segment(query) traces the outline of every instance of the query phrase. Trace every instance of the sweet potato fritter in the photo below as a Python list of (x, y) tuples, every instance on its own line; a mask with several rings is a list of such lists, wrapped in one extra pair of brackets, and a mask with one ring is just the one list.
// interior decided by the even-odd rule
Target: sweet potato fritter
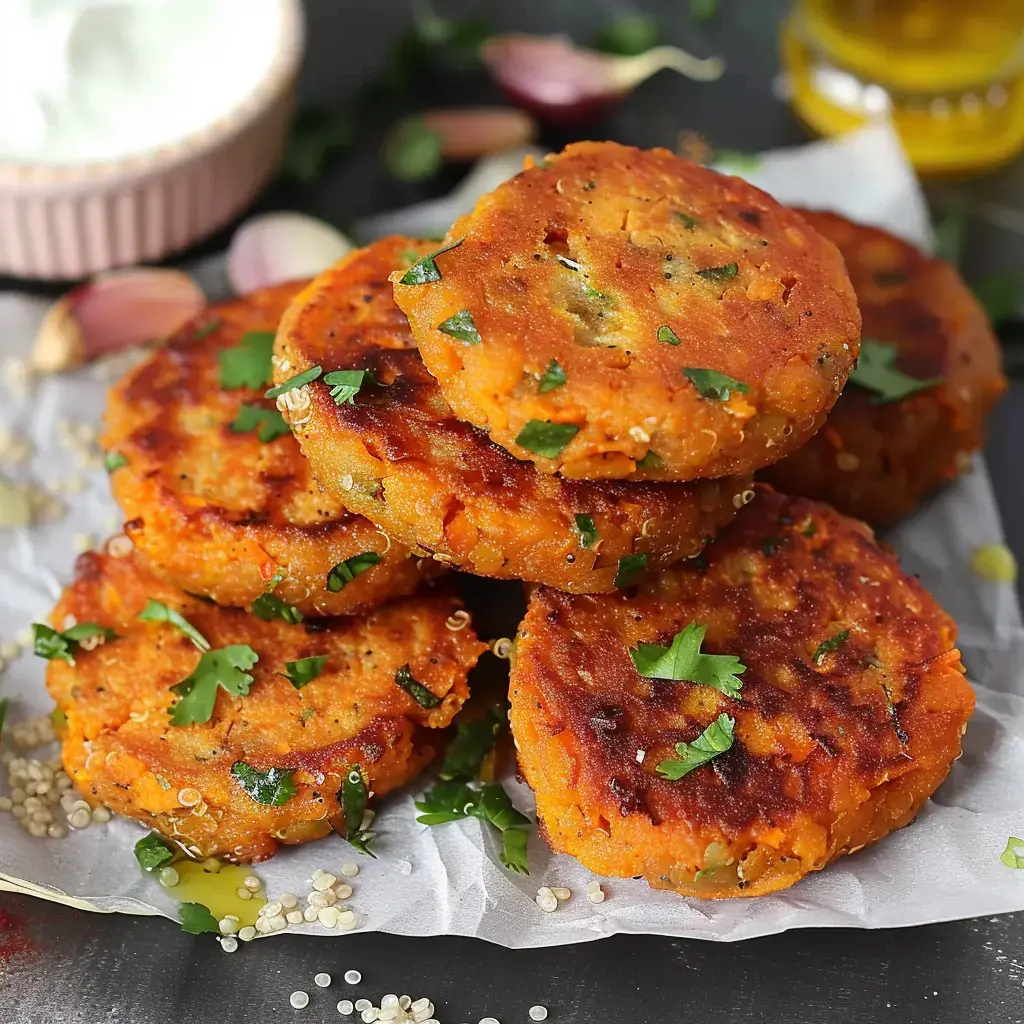
[[(534, 592), (516, 643), (511, 681), (512, 725), (522, 772), (536, 794), (539, 820), (553, 849), (574, 855), (598, 875), (646, 877), (651, 885), (705, 898), (758, 895), (778, 890), (910, 822), (950, 769), (975, 700), (955, 648), (955, 624), (864, 525), (808, 500), (777, 495), (765, 487), (696, 564), (667, 570), (632, 594), (575, 597), (542, 587)], [(707, 685), (640, 676), (628, 652), (638, 644), (668, 645), (690, 623), (707, 624), (702, 654), (736, 655), (745, 667), (736, 700)], [(657, 769), (665, 759), (679, 759), (676, 743), (692, 744), (723, 713), (735, 721), (733, 746), (672, 782)]]
[(870, 355), (868, 342), (896, 347), (895, 368), (916, 379), (941, 382), (900, 399), (879, 403), (880, 394), (857, 385), (852, 377), (820, 432), (798, 451), (763, 471), (763, 478), (782, 490), (828, 502), (844, 513), (880, 526), (912, 512), (925, 494), (969, 468), (971, 455), (984, 443), (987, 416), (1008, 385), (1002, 373), (1000, 349), (984, 311), (954, 267), (944, 261), (927, 257), (913, 246), (877, 228), (857, 224), (833, 213), (803, 212), (809, 224), (840, 247), (860, 302), (865, 343), (861, 360)]
[[(799, 447), (823, 422), (856, 360), (861, 318), (839, 252), (795, 214), (742, 180), (724, 176), (660, 150), (645, 151), (610, 143), (578, 143), (526, 170), (479, 200), (473, 212), (457, 221), (447, 236), (447, 246), (422, 284), (395, 273), (395, 298), (409, 319), (424, 360), (456, 414), (483, 428), (513, 455), (572, 478), (692, 479), (750, 472)], [(566, 382), (547, 391), (539, 385), (556, 365)]]
[[(248, 606), (273, 585), (274, 595), (308, 615), (351, 614), (416, 589), (423, 565), (431, 575), (437, 570), (384, 537), (370, 522), (350, 512), (319, 487), (296, 442), (261, 388), (222, 388), (218, 355), (239, 346), (246, 335), (263, 332), (268, 372), (271, 335), (298, 285), (285, 285), (211, 307), (198, 322), (186, 326), (110, 391), (103, 444), (123, 465), (112, 472), (112, 490), (127, 519), (125, 529), (153, 572), (189, 592), (207, 595), (223, 605)], [(337, 564), (369, 551), (381, 560), (335, 591), (328, 589), (327, 576)], [(264, 443), (255, 424), (244, 432), (231, 430), (244, 405), (276, 419), (283, 433)]]
[(371, 371), (377, 384), (367, 383), (351, 401), (335, 402), (324, 379), (309, 384), (292, 427), (322, 484), (354, 511), (366, 516), (401, 543), (474, 574), (540, 582), (579, 593), (611, 591), (623, 557), (645, 554), (648, 569), (658, 569), (695, 554), (734, 515), (750, 482), (748, 477), (658, 485), (619, 481), (605, 484), (567, 480), (542, 473), (490, 441), (483, 431), (456, 418), (415, 350), (406, 319), (394, 304), (387, 275), (396, 267), (414, 261), (430, 249), (432, 244), (390, 237), (348, 257), (308, 286), (284, 315), (277, 339), (275, 373), (279, 382), (317, 365), (327, 374), (336, 369)]
[[(364, 616), (304, 625), (262, 620), (240, 609), (225, 608), (191, 597), (148, 574), (133, 557), (119, 559), (91, 552), (78, 558), (75, 580), (64, 592), (50, 619), (58, 630), (73, 620), (114, 628), (117, 637), (92, 650), (76, 652), (74, 666), (57, 659), (49, 663), (47, 689), (68, 718), (61, 751), (65, 768), (87, 800), (146, 823), (197, 856), (223, 856), (236, 861), (265, 860), (282, 844), (302, 843), (330, 833), (328, 817), (338, 812), (337, 794), (346, 771), (358, 763), (378, 796), (410, 781), (433, 756), (439, 744), (432, 731), (447, 726), (468, 696), (467, 674), (484, 648), (470, 625), (453, 632), (445, 622), (461, 605), (455, 596), (441, 592), (393, 601)], [(247, 696), (232, 696), (219, 687), (212, 716), (203, 724), (172, 725), (168, 712), (180, 698), (170, 689), (191, 675), (201, 659), (198, 648), (176, 626), (138, 620), (149, 599), (163, 602), (186, 617), (216, 651), (230, 645), (249, 645), (259, 656)], [(297, 792), (279, 806), (255, 801), (231, 774), (236, 761), (263, 772), (273, 767), (290, 773)], [(320, 674), (299, 690), (286, 676), (286, 662), (326, 655)], [(402, 666), (440, 702), (426, 709), (395, 682)]]

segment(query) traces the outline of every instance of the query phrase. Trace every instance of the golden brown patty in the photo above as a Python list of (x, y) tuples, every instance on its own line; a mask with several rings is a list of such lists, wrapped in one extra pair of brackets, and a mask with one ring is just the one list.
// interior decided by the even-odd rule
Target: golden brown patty
[[(132, 557), (121, 559), (91, 553), (78, 558), (75, 581), (65, 590), (50, 619), (57, 629), (67, 628), (72, 619), (113, 628), (119, 636), (90, 651), (78, 650), (74, 667), (59, 660), (50, 661), (46, 685), (67, 719), (62, 752), (64, 766), (87, 799), (144, 822), (199, 856), (220, 855), (243, 861), (270, 857), (281, 843), (300, 843), (329, 834), (328, 816), (338, 812), (337, 793), (346, 770), (358, 763), (378, 796), (409, 781), (433, 757), (438, 743), (431, 731), (446, 726), (468, 696), (467, 675), (483, 648), (470, 625), (453, 632), (445, 622), (461, 605), (453, 595), (439, 593), (394, 601), (365, 616), (303, 626), (262, 620), (240, 609), (223, 608), (191, 597), (147, 574)], [(138, 621), (149, 599), (160, 600), (185, 616), (215, 649), (246, 644), (258, 654), (247, 696), (232, 696), (219, 688), (211, 719), (203, 724), (173, 725), (168, 712), (180, 699), (171, 688), (197, 670), (201, 652), (173, 625)], [(289, 771), (298, 792), (279, 806), (259, 803), (243, 789), (231, 771), (237, 761), (263, 772), (273, 768)], [(298, 690), (286, 677), (286, 662), (326, 655), (321, 674)], [(428, 711), (395, 682), (402, 666), (441, 702)]]
[[(823, 422), (856, 360), (860, 321), (852, 289), (837, 250), (795, 215), (749, 184), (675, 157), (665, 150), (644, 151), (611, 143), (577, 143), (501, 185), (454, 225), (446, 239), (451, 248), (433, 261), (440, 279), (411, 285), (395, 274), (395, 299), (408, 316), (425, 362), (456, 414), (482, 427), (514, 455), (570, 477), (681, 480), (750, 472), (799, 447)], [(548, 391), (539, 386), (556, 363), (566, 382)]]
[[(598, 875), (646, 877), (652, 886), (703, 897), (757, 895), (777, 890), (908, 823), (950, 770), (973, 706), (973, 693), (963, 677), (953, 622), (864, 525), (805, 499), (785, 497), (764, 489), (700, 559), (707, 564), (667, 570), (635, 593), (596, 597), (572, 596), (542, 587), (534, 592), (516, 643), (511, 681), (511, 721), (522, 772), (536, 793), (538, 815), (553, 850), (573, 854)], [(707, 685), (640, 676), (628, 652), (638, 644), (669, 645), (691, 623), (708, 626), (702, 654), (737, 656), (746, 668), (737, 700)], [(682, 759), (675, 744), (691, 744), (723, 714), (735, 720), (733, 746), (673, 782), (657, 769), (665, 759)]]
[(318, 365), (324, 370), (370, 370), (381, 386), (368, 385), (350, 402), (336, 403), (323, 379), (309, 385), (292, 417), (296, 436), (324, 486), (353, 510), (370, 518), (396, 540), (456, 567), (481, 575), (536, 581), (575, 592), (612, 591), (621, 559), (645, 556), (647, 569), (661, 568), (698, 553), (707, 539), (734, 516), (750, 478), (728, 478), (684, 484), (594, 483), (548, 476), (489, 441), (485, 432), (456, 418), (415, 350), (406, 319), (393, 302), (388, 273), (428, 251), (432, 244), (391, 237), (356, 253), (316, 279), (287, 310), (278, 333), (275, 375), (281, 381)]
[[(863, 318), (862, 365), (845, 389), (821, 431), (806, 446), (764, 471), (762, 477), (781, 489), (828, 502), (846, 514), (880, 525), (911, 512), (927, 492), (968, 468), (970, 455), (984, 444), (986, 416), (1007, 386), (1001, 370), (1001, 352), (984, 312), (955, 269), (945, 261), (929, 258), (907, 243), (879, 229), (856, 224), (832, 213), (803, 213), (810, 224), (840, 248), (855, 286)], [(942, 382), (899, 399), (878, 404), (883, 395), (855, 384), (865, 366), (893, 354), (896, 370), (925, 382), (941, 378)]]
[[(412, 593), (421, 578), (420, 561), (382, 535), (370, 522), (350, 512), (319, 487), (294, 438), (286, 431), (265, 444), (256, 427), (240, 433), (231, 429), (244, 405), (263, 412), (285, 427), (271, 400), (261, 397), (265, 387), (222, 389), (219, 354), (238, 349), (246, 335), (262, 331), (269, 374), (269, 344), (282, 313), (300, 286), (285, 285), (211, 307), (198, 323), (188, 325), (110, 391), (103, 444), (125, 462), (112, 473), (112, 490), (128, 521), (125, 529), (154, 572), (186, 591), (207, 595), (223, 605), (248, 606), (273, 585), (275, 595), (307, 615), (342, 615), (372, 607), (391, 596)], [(368, 552), (381, 559), (338, 590), (330, 591), (326, 579), (336, 565)]]

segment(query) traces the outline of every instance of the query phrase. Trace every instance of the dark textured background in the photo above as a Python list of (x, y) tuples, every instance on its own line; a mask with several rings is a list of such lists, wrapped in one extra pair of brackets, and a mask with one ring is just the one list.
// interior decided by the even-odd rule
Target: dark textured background
[[(465, 938), (410, 939), (363, 933), (320, 942), (293, 936), (250, 945), (228, 958), (209, 937), (191, 938), (162, 920), (83, 914), (23, 897), (0, 896), (0, 1024), (217, 1022), (223, 1024), (277, 1020), (342, 1021), (333, 1006), (342, 997), (400, 991), (432, 998), (444, 1024), (495, 1016), (504, 1024), (528, 1021), (527, 1010), (534, 1002), (548, 1005), (552, 1024), (677, 1021), (681, 1024), (738, 1024), (769, 1019), (775, 1024), (1024, 1022), (1024, 916), (962, 922), (901, 931), (801, 931), (735, 945), (629, 936), (555, 949), (513, 952)], [(777, 67), (775, 33), (784, 0), (722, 0), (722, 16), (707, 27), (690, 24), (686, 0), (649, 0), (636, 6), (660, 16), (667, 41), (727, 56), (731, 69), (720, 83), (701, 87), (667, 74), (645, 85), (591, 135), (645, 145), (672, 145), (680, 128), (698, 129), (719, 146), (751, 150), (800, 141), (804, 134), (769, 89)], [(381, 62), (392, 34), (410, 21), (406, 0), (307, 0), (310, 33), (302, 90), (306, 100), (341, 100)], [(421, 188), (388, 181), (370, 149), (339, 164), (326, 182), (311, 188), (275, 185), (259, 204), (265, 208), (297, 206), (343, 225), (360, 215), (448, 190), (455, 172)], [(607, 0), (528, 0), (491, 4), (437, 0), (443, 14), (483, 13), (496, 28), (569, 31), (582, 41), (623, 4)], [(987, 454), (1008, 533), (1019, 558), (1024, 554), (1024, 519), (1015, 510), (1024, 494), (1019, 453), (1024, 430), (1024, 388), (1017, 384), (994, 416)], [(964, 265), (975, 275), (1024, 264), (1020, 236), (980, 222), (972, 224)], [(1019, 163), (983, 180), (953, 186), (954, 193), (1011, 208), (1024, 207), (1024, 167)], [(497, 99), (482, 78), (437, 78), (422, 83), (423, 105)], [(311, 992), (311, 1005), (301, 1012), (290, 1009), (287, 996), (298, 987)], [(364, 985), (349, 990), (340, 977), (351, 966), (363, 972)], [(322, 992), (311, 981), (320, 969), (335, 975), (335, 986)], [(1008, 355), (1016, 360), (1021, 334), (1010, 329)], [(555, 146), (566, 139), (551, 135), (544, 141)], [(225, 234), (204, 248), (223, 245)]]

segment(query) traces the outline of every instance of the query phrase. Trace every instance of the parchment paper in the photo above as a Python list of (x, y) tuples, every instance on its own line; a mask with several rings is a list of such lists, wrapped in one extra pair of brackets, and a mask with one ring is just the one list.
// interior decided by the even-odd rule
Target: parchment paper
[[(998, 859), (1009, 835), (1024, 831), (1024, 631), (1012, 586), (983, 582), (968, 567), (976, 546), (1003, 540), (984, 463), (977, 459), (972, 471), (890, 534), (908, 572), (916, 572), (960, 624), (960, 645), (979, 698), (977, 711), (952, 775), (912, 826), (796, 885), (783, 895), (709, 903), (687, 900), (631, 880), (605, 880), (606, 902), (594, 907), (584, 893), (591, 874), (571, 858), (552, 855), (535, 835), (530, 842), (531, 877), (512, 876), (499, 865), (494, 835), (476, 819), (428, 829), (414, 823), (413, 796), (428, 783), (384, 803), (376, 822), (378, 861), (358, 856), (336, 837), (284, 852), (258, 869), (270, 893), (310, 891), (307, 880), (317, 866), (336, 872), (344, 860), (360, 860), (352, 904), (363, 928), (414, 935), (447, 934), (474, 935), (514, 948), (584, 941), (623, 931), (732, 941), (807, 926), (902, 926), (1024, 909), (1024, 872), (1007, 869)], [(930, 231), (920, 192), (890, 130), (879, 126), (842, 140), (768, 154), (749, 176), (786, 202), (839, 209), (927, 245)], [(176, 905), (154, 880), (140, 873), (131, 851), (140, 827), (119, 819), (58, 841), (29, 839), (7, 814), (0, 814), (0, 884), (90, 909), (176, 916)], [(86, 532), (105, 537), (115, 511), (103, 470), (96, 470), (66, 519), (46, 527), (0, 532), (0, 638), (7, 639), (48, 612), (74, 561), (73, 535)], [(35, 481), (50, 484), (74, 471), (72, 460), (54, 443), (56, 419), (63, 417), (99, 423), (110, 371), (102, 366), (42, 382), (28, 400), (2, 394), (0, 421), (31, 438), (36, 451), (25, 471)], [(0, 677), (0, 694), (12, 698), (12, 720), (51, 710), (43, 685), (44, 663), (26, 653)], [(4, 355), (26, 351), (43, 307), (38, 302), (9, 295), (0, 297), (0, 344)], [(552, 914), (543, 914), (533, 900), (540, 885), (570, 886), (575, 896)], [(530, 792), (506, 778), (518, 807), (532, 811)], [(318, 925), (289, 928), (327, 935)], [(402, 874), (399, 861), (411, 862), (412, 873)]]

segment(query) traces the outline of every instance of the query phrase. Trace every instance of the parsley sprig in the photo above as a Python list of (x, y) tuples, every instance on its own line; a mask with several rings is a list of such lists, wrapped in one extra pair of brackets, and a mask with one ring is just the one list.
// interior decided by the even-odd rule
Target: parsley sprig
[(138, 616), (138, 620), (154, 623), (166, 623), (175, 627), (193, 642), (200, 651), (209, 651), (211, 645), (201, 633), (177, 610), (164, 603), (149, 598), (146, 607)]
[(272, 366), (271, 359), (275, 336), (274, 332), (256, 331), (244, 334), (237, 346), (220, 350), (217, 355), (220, 368), (220, 386), (224, 390), (246, 388), (254, 390), (263, 388), (272, 382)]
[(204, 651), (194, 671), (185, 679), (170, 688), (181, 698), (170, 707), (170, 721), (173, 726), (182, 726), (207, 722), (212, 715), (217, 695), (220, 688), (232, 696), (246, 696), (254, 678), (248, 672), (259, 660), (257, 653), (248, 645), (232, 645), (221, 649)]
[(678, 780), (733, 747), (735, 719), (723, 713), (693, 741), (689, 743), (681, 742), (675, 745), (675, 751), (678, 757), (664, 760), (658, 764), (657, 769), (662, 777), (673, 781)]
[(269, 409), (253, 404), (242, 404), (235, 419), (230, 425), (229, 430), (234, 433), (248, 433), (255, 430), (260, 441), (265, 443), (269, 443), (279, 437), (290, 433), (290, 428), (280, 412), (276, 409)]
[(658, 644), (640, 643), (629, 650), (630, 657), (639, 674), (644, 677), (680, 681), (687, 681), (711, 687), (731, 698), (738, 698), (743, 684), (739, 677), (747, 668), (734, 655), (715, 655), (702, 653), (701, 648), (708, 626), (691, 622), (675, 635), (668, 648)]
[(114, 630), (94, 623), (87, 622), (77, 624), (63, 631), (58, 631), (48, 625), (40, 623), (33, 623), (34, 642), (33, 646), (34, 654), (48, 660), (63, 660), (73, 667), (76, 663), (75, 655), (87, 642), (97, 637), (100, 643), (115, 639), (117, 635)]

